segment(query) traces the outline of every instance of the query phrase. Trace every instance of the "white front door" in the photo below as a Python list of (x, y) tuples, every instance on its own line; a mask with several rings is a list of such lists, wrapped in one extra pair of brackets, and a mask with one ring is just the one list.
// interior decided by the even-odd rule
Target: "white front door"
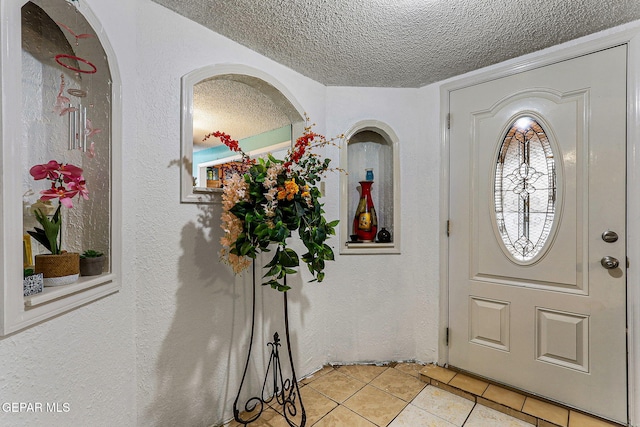
[(450, 92), (450, 155), (449, 348), (449, 365), (626, 424), (627, 418), (625, 289), (626, 285), (625, 219), (626, 108), (626, 46), (620, 46)]

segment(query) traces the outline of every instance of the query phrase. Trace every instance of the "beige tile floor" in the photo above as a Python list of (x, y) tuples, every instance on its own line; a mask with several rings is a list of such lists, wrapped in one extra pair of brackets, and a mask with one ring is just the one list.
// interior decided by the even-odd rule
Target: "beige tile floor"
[[(531, 398), (526, 398), (519, 394), (446, 369), (431, 365), (427, 366), (411, 363), (400, 363), (387, 366), (361, 365), (327, 367), (300, 381), (300, 390), (307, 417), (306, 427), (497, 427), (501, 426), (518, 427), (609, 427), (614, 425)], [(289, 427), (284, 417), (271, 407), (255, 422), (248, 425), (252, 427)], [(225, 427), (236, 427), (240, 425), (233, 421)]]
[(451, 392), (498, 411), (539, 427), (620, 427), (619, 425), (607, 422), (584, 414), (572, 409), (554, 404), (481, 380), (450, 369), (444, 368), (434, 365), (426, 365), (420, 371), (420, 377), (431, 385)]

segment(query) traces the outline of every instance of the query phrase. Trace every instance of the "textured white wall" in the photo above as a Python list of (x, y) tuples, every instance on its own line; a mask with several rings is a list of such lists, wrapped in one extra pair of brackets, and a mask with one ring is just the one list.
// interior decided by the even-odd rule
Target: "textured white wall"
[[(325, 282), (308, 284), (306, 272), (293, 283), (295, 290), (289, 293), (291, 329), (299, 376), (311, 373), (328, 361), (351, 362), (419, 359), (434, 360), (437, 311), (437, 268), (430, 272), (427, 265), (437, 265), (437, 253), (438, 173), (437, 134), (426, 136), (425, 108), (417, 90), (326, 88), (146, 0), (138, 2), (138, 46), (139, 96), (136, 181), (139, 186), (137, 205), (137, 253), (140, 267), (137, 274), (138, 425), (198, 425), (220, 422), (232, 416), (230, 410), (239, 381), (248, 336), (249, 290), (247, 277), (235, 279), (227, 267), (218, 262), (219, 206), (180, 205), (177, 162), (180, 156), (180, 76), (206, 65), (229, 63), (242, 64), (261, 69), (283, 83), (318, 125), (316, 130), (330, 136), (344, 132), (361, 119), (377, 119), (390, 125), (401, 139), (401, 171), (403, 186), (403, 251), (402, 255), (343, 256), (328, 265)], [(267, 335), (280, 328), (281, 295), (267, 288), (258, 308)], [(328, 218), (339, 218), (338, 175), (327, 178), (326, 210)], [(429, 344), (417, 355), (416, 339), (425, 339)], [(328, 151), (337, 167), (339, 151)], [(338, 238), (331, 241), (338, 255)], [(425, 162), (412, 162), (412, 158), (425, 158)], [(253, 379), (260, 370), (252, 367)], [(259, 344), (254, 351), (265, 352)]]
[[(114, 47), (123, 81), (124, 128), (123, 143), (124, 254), (123, 287), (119, 293), (0, 340), (0, 402), (69, 402), (71, 411), (63, 414), (0, 413), (0, 425), (95, 426), (141, 426), (214, 425), (231, 417), (231, 407), (240, 378), (249, 332), (250, 288), (247, 276), (234, 278), (229, 269), (218, 261), (220, 206), (180, 204), (178, 161), (180, 157), (180, 76), (205, 65), (235, 63), (261, 69), (283, 83), (319, 126), (315, 129), (330, 136), (344, 132), (361, 120), (378, 120), (390, 126), (400, 139), (402, 248), (401, 255), (338, 255), (338, 237), (332, 240), (338, 260), (328, 265), (323, 284), (307, 284), (308, 274), (299, 277), (289, 295), (292, 337), (299, 376), (304, 376), (327, 362), (356, 362), (418, 359), (427, 363), (437, 358), (439, 233), (439, 85), (418, 89), (326, 88), (147, 0), (84, 0), (94, 9)], [(281, 327), (281, 295), (270, 289), (260, 289), (258, 301), (259, 326), (265, 328), (255, 347), (260, 355), (266, 338)], [(339, 178), (334, 175), (327, 177), (325, 207), (329, 218), (339, 218)], [(263, 370), (258, 362), (248, 373), (255, 378)], [(326, 150), (338, 166), (339, 149)]]
[[(218, 261), (220, 206), (180, 204), (178, 161), (180, 157), (180, 76), (205, 65), (235, 63), (261, 69), (282, 83), (317, 124), (316, 131), (331, 135), (342, 133), (360, 120), (373, 119), (387, 123), (400, 137), (402, 193), (403, 249), (402, 255), (338, 256), (338, 237), (332, 240), (338, 260), (328, 265), (326, 282), (307, 284), (309, 277), (305, 270), (293, 282), (294, 290), (289, 293), (291, 329), (298, 377), (309, 374), (326, 363), (420, 359), (426, 361), (435, 359), (435, 320), (437, 316), (437, 274), (425, 268), (429, 264), (437, 265), (437, 243), (434, 222), (437, 218), (437, 135), (424, 124), (427, 111), (416, 90), (327, 88), (197, 25), (148, 0), (103, 2), (85, 0), (94, 10), (114, 46), (123, 81), (124, 129), (123, 147), (124, 201), (124, 262), (123, 289), (119, 293), (12, 336), (0, 340), (0, 390), (3, 401), (57, 401), (70, 403), (69, 414), (0, 414), (1, 425), (211, 425), (231, 418), (231, 406), (240, 380), (249, 334), (250, 282), (247, 276), (234, 278), (229, 269)], [(277, 329), (282, 333), (281, 295), (270, 289), (260, 289), (258, 301), (260, 336), (254, 344), (257, 355), (264, 354), (264, 343)], [(338, 175), (327, 177), (326, 215), (333, 220), (339, 218)], [(249, 372), (249, 385), (254, 386), (265, 365), (260, 356)], [(339, 165), (338, 150), (328, 150), (335, 166)], [(425, 162), (412, 162), (413, 158), (425, 158)]]
[[(427, 362), (435, 360), (438, 311), (438, 271), (439, 147), (437, 117), (437, 97), (425, 102), (419, 90), (399, 89), (328, 87), (327, 114), (328, 134), (345, 132), (362, 120), (377, 120), (389, 126), (399, 137), (401, 194), (401, 254), (387, 255), (341, 255), (328, 272), (327, 289), (339, 303), (325, 308), (330, 311), (327, 321), (329, 339), (327, 346), (329, 361), (342, 363), (415, 359)], [(336, 176), (327, 185), (327, 209), (337, 213), (339, 196)], [(339, 150), (334, 150), (333, 156), (339, 156)]]
[[(207, 65), (224, 64), (241, 64), (262, 70), (283, 84), (316, 122), (324, 123), (325, 88), (148, 0), (140, 0), (138, 4), (138, 65), (139, 80), (137, 95), (140, 102), (137, 112), (139, 127), (138, 137), (130, 143), (136, 147), (137, 162), (134, 173), (138, 191), (135, 210), (138, 269), (137, 277), (138, 426), (208, 425), (222, 422), (232, 416), (231, 409), (240, 378), (248, 342), (250, 295), (247, 277), (235, 279), (228, 267), (218, 261), (219, 240), (221, 236), (219, 205), (180, 204), (178, 162), (180, 154), (180, 79), (184, 74)], [(296, 290), (289, 295), (293, 341), (300, 375), (318, 368), (326, 361), (325, 332), (329, 297), (326, 288), (313, 284), (294, 283)], [(267, 300), (258, 304), (259, 317), (267, 324), (266, 335), (283, 328), (277, 324), (282, 310), (281, 295), (270, 289), (262, 289)], [(259, 369), (253, 367), (249, 374), (254, 384)], [(259, 342), (255, 348), (259, 355), (264, 353), (265, 349)]]
[[(0, 404), (19, 402), (57, 403), (61, 412), (9, 412), (0, 409), (0, 426), (131, 426), (136, 424), (135, 355), (135, 305), (134, 280), (135, 266), (133, 257), (124, 257), (122, 290), (118, 293), (28, 329), (0, 339)], [(129, 142), (134, 141), (136, 124), (133, 118), (135, 111), (135, 45), (136, 27), (135, 8), (126, 0), (103, 2), (99, 0), (83, 0), (100, 19), (101, 23), (118, 58), (118, 62), (110, 65), (118, 67), (123, 80), (122, 93), (125, 118), (123, 140)], [(122, 233), (124, 248), (135, 248), (135, 215), (125, 215)], [(136, 187), (127, 186), (123, 191), (125, 206), (131, 208)], [(135, 153), (125, 147), (125, 170), (134, 171), (130, 161), (135, 161)], [(3, 0), (2, 7), (21, 7), (23, 0)], [(121, 137), (116, 137), (113, 144), (122, 144)], [(14, 25), (3, 20), (1, 25)], [(127, 172), (128, 178), (134, 178), (133, 173)]]

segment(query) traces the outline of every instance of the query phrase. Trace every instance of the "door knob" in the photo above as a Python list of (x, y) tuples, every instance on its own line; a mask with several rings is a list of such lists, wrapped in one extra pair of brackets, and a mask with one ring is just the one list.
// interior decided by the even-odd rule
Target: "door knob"
[(619, 265), (619, 261), (615, 258), (610, 256), (606, 256), (601, 259), (601, 265), (606, 269), (614, 269), (618, 267)]

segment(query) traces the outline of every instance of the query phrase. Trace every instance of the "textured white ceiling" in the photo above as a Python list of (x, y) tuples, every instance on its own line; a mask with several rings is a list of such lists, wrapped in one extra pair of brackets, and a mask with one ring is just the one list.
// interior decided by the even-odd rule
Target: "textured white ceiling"
[(334, 86), (419, 87), (438, 81), (640, 18), (640, 0), (152, 0), (321, 83)]
[(220, 78), (203, 81), (195, 85), (193, 89), (193, 138), (194, 150), (202, 149), (221, 144), (217, 138), (210, 138), (205, 141), (203, 139), (206, 134), (219, 130), (228, 134), (234, 139), (238, 140), (272, 130), (290, 124), (291, 120), (282, 110), (282, 106), (277, 104), (267, 95), (254, 87), (244, 83), (229, 79)]
[(219, 74), (196, 83), (193, 87), (193, 103), (192, 107), (193, 115), (193, 149), (196, 151), (221, 144), (218, 138), (210, 138), (204, 140), (205, 135), (217, 131), (221, 131), (228, 134), (234, 139), (239, 140), (296, 123), (302, 122), (303, 118), (293, 105), (280, 91), (270, 84), (256, 77), (237, 74)]

